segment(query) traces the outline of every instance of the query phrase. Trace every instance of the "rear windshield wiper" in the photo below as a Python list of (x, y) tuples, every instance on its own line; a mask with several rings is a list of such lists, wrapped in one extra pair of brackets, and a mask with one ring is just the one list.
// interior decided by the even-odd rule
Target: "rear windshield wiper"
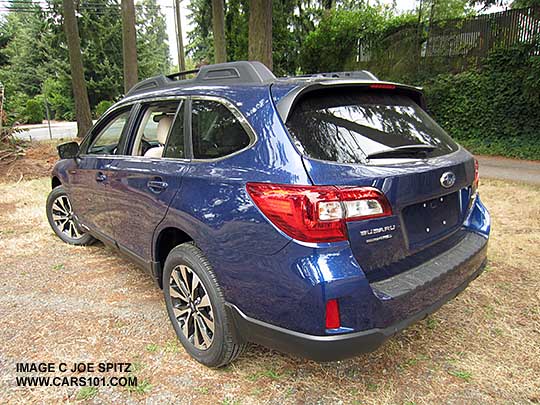
[(424, 144), (419, 144), (415, 145), (405, 145), (393, 148), (390, 148), (368, 154), (367, 153), (366, 159), (393, 157), (420, 157), (424, 158), (427, 157), (427, 153), (437, 149), (437, 147), (432, 145)]

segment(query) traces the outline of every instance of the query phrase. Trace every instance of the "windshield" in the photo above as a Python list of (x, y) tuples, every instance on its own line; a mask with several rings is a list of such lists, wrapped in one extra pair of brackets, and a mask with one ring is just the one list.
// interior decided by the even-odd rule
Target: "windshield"
[(296, 144), (303, 153), (313, 158), (344, 163), (364, 163), (369, 155), (405, 146), (428, 146), (426, 156), (431, 157), (439, 156), (456, 151), (459, 147), (435, 122), (424, 110), (408, 97), (400, 95), (373, 92), (345, 94), (338, 91), (315, 96), (309, 96), (298, 103), (287, 122), (287, 126)]

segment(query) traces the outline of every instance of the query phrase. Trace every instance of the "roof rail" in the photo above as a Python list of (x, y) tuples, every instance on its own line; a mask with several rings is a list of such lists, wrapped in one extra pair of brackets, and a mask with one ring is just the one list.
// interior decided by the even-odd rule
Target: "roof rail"
[(378, 80), (378, 78), (372, 73), (366, 70), (362, 70), (360, 71), (354, 71), (332, 72), (327, 72), (311, 74), (300, 76), (298, 77), (312, 78), (316, 79), (317, 78), (333, 78), (346, 79), (369, 80)]
[[(175, 73), (168, 75), (161, 75), (149, 78), (138, 83), (130, 89), (126, 95), (127, 96), (152, 90), (159, 90), (169, 88), (203, 84), (223, 85), (234, 84), (261, 84), (270, 82), (276, 79), (274, 75), (266, 66), (259, 62), (255, 61), (240, 61), (202, 66), (198, 69), (189, 70)], [(193, 73), (197, 73), (196, 78), (180, 80), (179, 78)]]

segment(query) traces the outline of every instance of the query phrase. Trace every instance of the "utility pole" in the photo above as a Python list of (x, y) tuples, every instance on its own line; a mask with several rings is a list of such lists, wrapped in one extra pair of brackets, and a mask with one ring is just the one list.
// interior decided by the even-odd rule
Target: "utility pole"
[(121, 0), (122, 22), (123, 54), (124, 89), (126, 94), (138, 81), (138, 73), (137, 54), (136, 43), (135, 20), (135, 9), (133, 0)]
[(179, 71), (185, 71), (186, 69), (185, 58), (182, 33), (181, 16), (180, 0), (174, 0), (175, 18), (177, 45), (178, 61)]

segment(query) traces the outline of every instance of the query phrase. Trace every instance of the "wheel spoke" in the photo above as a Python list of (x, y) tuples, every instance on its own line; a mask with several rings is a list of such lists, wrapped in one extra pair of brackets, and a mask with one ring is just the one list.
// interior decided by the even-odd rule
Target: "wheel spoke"
[(191, 310), (189, 307), (185, 308), (179, 308), (173, 307), (173, 311), (175, 315), (176, 318), (182, 317), (187, 314), (187, 317), (191, 316), (190, 315)]
[(212, 334), (214, 333), (214, 322), (209, 316), (202, 312), (199, 313), (199, 314), (205, 325), (205, 327), (209, 329)]
[(53, 211), (54, 213), (54, 208), (55, 210), (60, 212), (66, 216), (68, 215), (68, 213), (64, 208), (64, 207), (60, 205), (60, 201), (58, 200), (57, 200), (52, 204)]
[(81, 235), (77, 227), (77, 225), (74, 220), (70, 221), (72, 222), (74, 232), (75, 236), (73, 237), (78, 238), (81, 236)]
[(188, 298), (186, 297), (183, 291), (180, 287), (171, 285), (170, 290), (170, 294), (172, 298), (174, 298), (179, 299), (184, 302), (187, 303), (189, 302)]
[(211, 301), (204, 284), (196, 273), (189, 267), (185, 265), (179, 265), (172, 269), (169, 284), (169, 288), (171, 300), (179, 300), (171, 302), (173, 313), (184, 337), (196, 348), (200, 350), (206, 350), (211, 346), (215, 332), (215, 325)]
[(202, 320), (201, 322), (201, 317), (197, 317), (197, 322), (199, 329), (201, 335), (207, 348), (211, 345), (212, 341), (212, 339), (209, 335), (206, 326)]
[(191, 295), (192, 299), (195, 299), (196, 297), (196, 290), (200, 283), (200, 280), (198, 276), (194, 273), (193, 274), (191, 289)]
[(61, 195), (55, 199), (51, 207), (51, 212), (52, 220), (58, 231), (59, 231), (70, 238), (75, 239), (79, 239), (85, 234), (79, 229), (75, 219), (72, 217), (72, 208), (69, 199), (66, 195)]
[(199, 349), (203, 349), (204, 348), (202, 344), (201, 343), (201, 333), (200, 326), (196, 317), (194, 317), (194, 343), (195, 347)]
[(189, 300), (189, 294), (185, 285), (183, 281), (179, 276), (178, 270), (174, 269), (173, 268), (172, 276), (175, 283), (183, 297), (182, 299), (186, 302), (190, 301)]
[(199, 310), (206, 307), (211, 307), (210, 301), (208, 295), (206, 294), (204, 294), (200, 301), (196, 306)]

